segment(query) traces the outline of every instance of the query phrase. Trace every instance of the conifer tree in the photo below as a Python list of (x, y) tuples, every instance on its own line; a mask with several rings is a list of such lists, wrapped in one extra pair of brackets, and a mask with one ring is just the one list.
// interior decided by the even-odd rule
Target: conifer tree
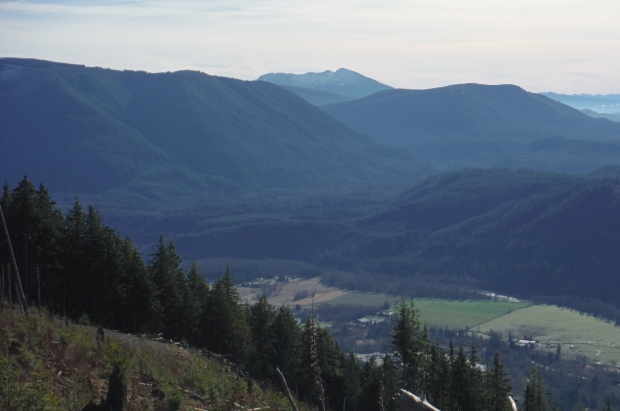
[(477, 347), (473, 338), (472, 337), (468, 366), (469, 364), (467, 378), (470, 398), (468, 406), (469, 410), (477, 410), (482, 409), (485, 404), (486, 390), (484, 378), (484, 374), (478, 364), (481, 359), (478, 355)]
[(206, 343), (206, 337), (204, 333), (208, 324), (204, 321), (207, 316), (208, 302), (210, 290), (209, 286), (206, 282), (204, 277), (201, 273), (197, 262), (193, 261), (189, 264), (187, 276), (187, 283), (188, 295), (184, 310), (187, 317), (187, 337), (190, 342), (198, 346), (204, 346)]
[(449, 399), (451, 379), (449, 358), (437, 342), (430, 347), (429, 362), (433, 366), (429, 367), (428, 374), (426, 392), (430, 401), (433, 405), (441, 410), (446, 410), (450, 403)]
[(469, 362), (462, 345), (454, 356), (454, 359), (451, 365), (451, 384), (450, 388), (451, 394), (451, 401), (452, 405), (449, 409), (461, 411), (471, 411), (472, 402), (471, 391), (469, 385)]
[(381, 366), (377, 365), (375, 356), (365, 363), (363, 368), (362, 379), (363, 383), (360, 397), (359, 410), (362, 411), (366, 411), (385, 410), (385, 406), (383, 396), (383, 375)]
[(187, 297), (187, 287), (184, 273), (181, 267), (181, 260), (176, 251), (172, 241), (167, 246), (162, 236), (158, 242), (156, 252), (151, 257), (148, 268), (151, 277), (156, 287), (156, 295), (160, 309), (160, 325), (162, 329), (166, 334), (180, 338), (186, 338), (186, 333), (187, 329), (186, 324), (187, 317), (184, 315), (185, 301)]
[(133, 245), (130, 239), (127, 237), (121, 242), (119, 253), (120, 263), (122, 267), (122, 272), (118, 289), (120, 301), (115, 312), (115, 321), (121, 329), (131, 332), (143, 332), (149, 330), (153, 325), (157, 311), (155, 296), (155, 286), (138, 252)]
[(536, 366), (532, 366), (529, 374), (527, 383), (524, 394), (524, 404), (523, 411), (547, 411), (547, 401), (544, 390), (544, 386), (541, 374)]
[(395, 411), (400, 410), (400, 406), (396, 403), (395, 398), (400, 391), (400, 385), (398, 381), (397, 370), (396, 364), (394, 362), (391, 355), (388, 353), (383, 356), (382, 370), (383, 378), (383, 402), (384, 406), (387, 411)]
[(62, 312), (74, 318), (78, 317), (84, 313), (84, 303), (85, 295), (83, 274), (86, 270), (86, 263), (87, 259), (84, 244), (84, 240), (86, 231), (85, 214), (80, 202), (76, 199), (73, 206), (66, 215), (66, 227), (63, 245), (63, 264), (65, 272), (62, 287), (63, 291), (62, 298)]
[(355, 410), (359, 409), (360, 398), (362, 393), (362, 368), (352, 350), (343, 362), (344, 386), (344, 393), (345, 400), (343, 404), (343, 410)]
[[(270, 354), (270, 362), (272, 367), (278, 367), (286, 377), (290, 387), (294, 389), (298, 386), (301, 375), (301, 349), (302, 335), (301, 330), (293, 313), (290, 309), (282, 305), (278, 310), (271, 329), (272, 339)], [(274, 383), (279, 383), (279, 381), (274, 381)]]
[(13, 196), (10, 211), (10, 220), (8, 224), (11, 235), (11, 239), (18, 264), (23, 287), (28, 305), (30, 302), (31, 288), (34, 282), (31, 279), (31, 265), (34, 233), (40, 224), (40, 217), (37, 207), (37, 194), (35, 186), (29, 181), (27, 175), (24, 178), (13, 191)]
[(250, 368), (255, 376), (261, 379), (265, 379), (276, 376), (273, 373), (274, 369), (270, 363), (270, 354), (272, 351), (272, 328), (275, 317), (275, 310), (268, 301), (267, 297), (264, 293), (255, 304), (250, 309), (250, 316), (249, 320), (250, 324), (251, 340), (253, 348), (253, 352), (250, 357)]
[(510, 393), (511, 387), (503, 366), (500, 361), (500, 354), (497, 350), (493, 359), (493, 368), (487, 372), (487, 388), (486, 392), (487, 402), (487, 411), (510, 411), (511, 407), (507, 398)]
[(234, 285), (234, 281), (228, 267), (223, 277), (217, 280), (213, 286), (209, 303), (208, 334), (207, 338), (208, 342), (208, 348), (213, 351), (225, 355), (229, 355), (233, 361), (240, 363), (245, 363), (248, 352), (250, 335), (246, 313), (239, 303), (239, 295)]
[(389, 336), (390, 338), (389, 345), (393, 356), (401, 368), (401, 374), (402, 386), (409, 391), (416, 392), (425, 388), (424, 377), (425, 377), (426, 357), (428, 345), (428, 338), (421, 325), (418, 311), (415, 307), (413, 301), (407, 301), (402, 297), (400, 302), (396, 307), (396, 311), (393, 320), (392, 330)]

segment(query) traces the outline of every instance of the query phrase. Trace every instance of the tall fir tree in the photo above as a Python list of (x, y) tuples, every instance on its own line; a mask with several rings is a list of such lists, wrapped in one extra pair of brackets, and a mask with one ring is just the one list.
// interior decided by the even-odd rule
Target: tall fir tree
[(249, 322), (250, 326), (251, 340), (253, 351), (250, 356), (249, 363), (250, 368), (256, 377), (262, 379), (274, 378), (274, 370), (271, 364), (270, 354), (272, 351), (273, 337), (272, 328), (275, 317), (275, 311), (272, 305), (268, 301), (267, 297), (264, 293), (255, 304), (250, 309), (250, 313)]
[(533, 365), (529, 373), (528, 378), (523, 397), (524, 397), (524, 403), (523, 411), (547, 411), (547, 400), (542, 376), (539, 369)]
[(186, 326), (187, 318), (184, 314), (185, 302), (187, 295), (187, 287), (185, 279), (185, 275), (181, 266), (181, 259), (171, 241), (167, 246), (162, 235), (158, 243), (156, 252), (152, 254), (149, 262), (148, 269), (156, 288), (156, 296), (160, 310), (160, 318), (159, 325), (164, 333), (179, 338), (187, 338), (187, 328)]
[[(270, 354), (270, 363), (274, 366), (278, 367), (285, 376), (292, 389), (296, 390), (300, 383), (301, 375), (301, 365), (302, 333), (297, 321), (293, 313), (289, 308), (282, 305), (278, 310), (271, 329), (272, 339)], [(274, 383), (278, 384), (280, 382), (274, 379)]]
[(228, 267), (223, 277), (217, 280), (213, 286), (209, 303), (208, 333), (207, 340), (209, 349), (215, 352), (230, 356), (232, 360), (238, 363), (245, 363), (247, 359), (250, 343), (250, 333), (247, 318), (247, 313), (239, 303), (239, 294), (234, 285), (234, 280)]
[(389, 335), (389, 345), (392, 355), (401, 368), (401, 381), (404, 388), (415, 393), (422, 394), (419, 392), (425, 388), (425, 380), (427, 361), (428, 337), (421, 325), (418, 311), (415, 307), (413, 301), (407, 301), (403, 296), (396, 308), (391, 332)]
[(508, 399), (511, 390), (510, 381), (500, 361), (500, 352), (496, 350), (493, 360), (493, 368), (488, 370), (486, 379), (487, 383), (486, 397), (487, 401), (487, 411), (511, 411), (511, 406)]
[(204, 277), (200, 271), (197, 261), (193, 261), (189, 264), (187, 276), (187, 283), (188, 295), (184, 310), (188, 318), (187, 323), (188, 331), (187, 329), (188, 341), (198, 346), (204, 346), (206, 343), (205, 330), (208, 325), (206, 321), (210, 289)]

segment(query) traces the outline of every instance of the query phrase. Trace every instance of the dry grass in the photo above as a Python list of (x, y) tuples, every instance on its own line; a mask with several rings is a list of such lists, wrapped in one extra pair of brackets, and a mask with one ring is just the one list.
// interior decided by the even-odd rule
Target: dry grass
[(80, 410), (91, 400), (98, 402), (107, 394), (108, 377), (116, 364), (123, 369), (127, 383), (128, 411), (147, 410), (158, 411), (188, 409), (200, 409), (214, 411), (231, 411), (239, 408), (235, 403), (247, 408), (270, 407), (270, 411), (289, 409), (288, 404), (281, 392), (261, 386), (239, 374), (235, 368), (218, 359), (207, 359), (199, 352), (136, 337), (107, 331), (105, 342), (98, 345), (94, 328), (78, 326), (44, 314), (33, 313), (27, 318), (15, 309), (1, 311), (0, 320), (0, 409), (7, 411), (35, 411)]
[[(288, 282), (276, 282), (273, 280), (264, 282), (264, 289), (274, 289), (267, 296), (272, 305), (279, 306), (283, 304), (286, 306), (292, 307), (298, 304), (304, 307), (309, 307), (312, 303), (312, 295), (316, 292), (314, 299), (315, 303), (329, 302), (350, 292), (333, 287), (326, 286), (320, 283), (320, 277), (316, 277), (309, 279), (294, 279)], [(243, 299), (251, 303), (258, 301), (263, 292), (263, 288), (257, 288), (239, 287), (238, 289)], [(296, 300), (296, 294), (298, 297), (300, 292), (307, 292), (308, 297)]]

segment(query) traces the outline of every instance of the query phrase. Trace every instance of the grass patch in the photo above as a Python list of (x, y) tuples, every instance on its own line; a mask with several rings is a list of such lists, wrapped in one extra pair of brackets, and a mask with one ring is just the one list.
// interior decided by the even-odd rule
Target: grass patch
[[(429, 325), (460, 329), (475, 326), (507, 314), (513, 311), (527, 307), (532, 304), (525, 302), (495, 301), (485, 300), (462, 300), (420, 299), (415, 299), (415, 305), (419, 310), (421, 320)], [(393, 308), (401, 298), (385, 294), (354, 292), (350, 292), (328, 302), (332, 304), (343, 304), (377, 306), (382, 306), (386, 303)]]
[[(616, 327), (611, 323), (561, 307), (545, 305), (536, 305), (516, 311), (494, 319), (474, 328), (472, 331), (487, 333), (492, 330), (501, 332), (506, 336), (510, 331), (518, 338), (529, 335), (543, 343), (556, 344), (561, 343), (563, 357), (568, 359), (583, 355), (594, 361), (599, 362), (616, 364), (620, 363), (620, 328)], [(553, 346), (550, 350), (556, 350)], [(574, 348), (570, 348), (572, 344)]]
[(421, 320), (427, 324), (450, 328), (470, 328), (520, 309), (527, 307), (532, 304), (525, 302), (495, 301), (483, 300), (467, 300), (463, 301), (451, 300), (427, 299), (414, 300), (419, 311)]

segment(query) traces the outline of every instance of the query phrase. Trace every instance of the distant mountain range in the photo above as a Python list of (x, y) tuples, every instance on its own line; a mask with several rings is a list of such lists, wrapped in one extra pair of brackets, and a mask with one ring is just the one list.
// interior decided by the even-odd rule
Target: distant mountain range
[(612, 121), (619, 122), (620, 122), (620, 111), (615, 113), (601, 113), (588, 109), (580, 109), (581, 112), (591, 117), (598, 118), (605, 118)]
[[(457, 85), (429, 90), (396, 90), (346, 70), (303, 78), (306, 83), (279, 86), (265, 81), (243, 81), (190, 71), (154, 74), (93, 68), (37, 60), (0, 58), (0, 178), (13, 186), (26, 174), (71, 202), (75, 195), (102, 203), (106, 222), (134, 239), (146, 256), (162, 234), (175, 242), (184, 259), (262, 260), (273, 266), (301, 261), (338, 279), (340, 285), (394, 292), (412, 276), (468, 285), (515, 295), (574, 295), (619, 304), (618, 285), (620, 214), (620, 123), (593, 117), (539, 94), (529, 93), (516, 86)], [(350, 95), (341, 91), (357, 81), (385, 88), (365, 97), (317, 107), (297, 95), (319, 102)], [(339, 72), (340, 94), (307, 86), (326, 83)], [(531, 171), (523, 168), (583, 173), (576, 175)], [(470, 168), (481, 166), (518, 167), (522, 170)], [(442, 169), (468, 168), (423, 178)], [(584, 173), (608, 165), (591, 175)]]
[[(257, 80), (269, 82), (286, 87), (291, 91), (301, 96), (316, 105), (334, 103), (364, 97), (383, 90), (393, 89), (386, 85), (348, 69), (340, 68), (336, 72), (326, 71), (319, 73), (292, 74), (288, 73), (270, 73), (260, 76)], [(312, 93), (305, 89), (313, 90), (331, 93), (331, 96), (323, 94), (320, 100), (316, 100)]]
[(581, 94), (577, 94), (569, 95), (550, 92), (543, 92), (542, 94), (552, 99), (577, 109), (589, 109), (599, 113), (620, 113), (620, 94), (599, 95)]
[(349, 189), (390, 184), (401, 179), (410, 181), (432, 170), (399, 150), (376, 143), (369, 137), (351, 130), (321, 110), (283, 89), (267, 82), (249, 82), (188, 71), (153, 74), (143, 72), (119, 71), (34, 60), (0, 58), (0, 140), (3, 145), (0, 176), (12, 184), (27, 174), (35, 181), (43, 181), (56, 192), (83, 194), (116, 190), (124, 201), (133, 197), (168, 199), (186, 195), (229, 193), (258, 189)]
[[(407, 149), (419, 158), (441, 169), (456, 169), (464, 167), (521, 167), (526, 165), (531, 168), (566, 172), (587, 172), (606, 165), (620, 164), (615, 142), (620, 140), (620, 125), (607, 120), (591, 118), (576, 110), (539, 94), (530, 93), (516, 86), (508, 85), (493, 86), (474, 84), (464, 84), (426, 90), (386, 90), (361, 99), (323, 106), (324, 110), (353, 129), (371, 136), (383, 144)], [(601, 142), (613, 144), (609, 155), (597, 156), (595, 152), (606, 153)], [(576, 152), (571, 148), (580, 146)], [(588, 148), (582, 153), (583, 146)]]

